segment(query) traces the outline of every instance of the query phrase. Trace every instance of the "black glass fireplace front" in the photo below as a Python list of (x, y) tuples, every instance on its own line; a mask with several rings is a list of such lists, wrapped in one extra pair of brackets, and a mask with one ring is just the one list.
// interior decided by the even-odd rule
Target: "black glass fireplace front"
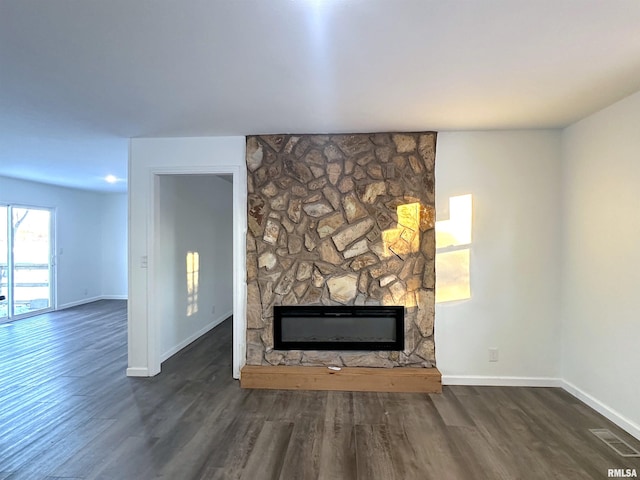
[(274, 349), (279, 350), (367, 350), (371, 351), (382, 350), (404, 350), (404, 306), (274, 306)]

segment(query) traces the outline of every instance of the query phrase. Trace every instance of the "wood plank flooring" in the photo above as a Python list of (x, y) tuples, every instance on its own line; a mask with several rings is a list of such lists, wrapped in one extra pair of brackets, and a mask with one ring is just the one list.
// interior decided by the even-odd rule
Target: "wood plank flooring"
[(161, 375), (150, 379), (126, 377), (126, 301), (101, 301), (0, 326), (0, 480), (78, 479), (151, 480), (229, 479), (272, 480), (323, 479), (389, 480), (468, 479), (606, 479), (610, 468), (635, 468), (640, 476), (640, 458), (621, 458), (588, 431), (592, 428), (608, 428), (637, 448), (640, 443), (563, 390), (550, 388), (444, 387), (441, 395), (354, 392), (243, 390), (231, 377), (231, 321), (227, 321), (164, 363)]

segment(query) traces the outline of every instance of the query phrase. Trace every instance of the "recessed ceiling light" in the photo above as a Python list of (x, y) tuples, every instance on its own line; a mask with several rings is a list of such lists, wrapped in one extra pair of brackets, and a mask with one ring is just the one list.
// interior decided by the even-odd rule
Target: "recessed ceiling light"
[(105, 181), (109, 183), (116, 183), (118, 180), (116, 176), (110, 174), (105, 177)]

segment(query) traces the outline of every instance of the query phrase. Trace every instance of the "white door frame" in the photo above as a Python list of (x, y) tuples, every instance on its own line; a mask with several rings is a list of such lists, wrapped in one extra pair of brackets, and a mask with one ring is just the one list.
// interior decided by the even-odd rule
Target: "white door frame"
[(160, 204), (159, 199), (161, 175), (232, 175), (233, 179), (233, 338), (233, 378), (240, 378), (240, 371), (246, 360), (246, 234), (247, 230), (246, 187), (246, 172), (240, 166), (228, 165), (208, 165), (206, 166), (164, 167), (154, 167), (149, 170), (150, 191), (147, 237), (147, 344), (149, 375), (155, 375), (161, 372), (161, 354), (160, 350), (161, 326), (156, 310), (157, 298), (163, 293), (156, 290), (155, 274), (158, 264), (156, 239), (159, 226)]

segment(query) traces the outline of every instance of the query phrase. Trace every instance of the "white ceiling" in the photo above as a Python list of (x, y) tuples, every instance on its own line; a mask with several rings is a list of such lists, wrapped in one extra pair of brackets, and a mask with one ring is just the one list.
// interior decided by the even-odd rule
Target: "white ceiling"
[(0, 175), (105, 191), (125, 191), (126, 183), (107, 185), (102, 179), (107, 173), (126, 178), (127, 138), (143, 136), (195, 136), (298, 132), (303, 133), (526, 128), (552, 128), (565, 126), (640, 89), (640, 0), (77, 0), (0, 0)]

